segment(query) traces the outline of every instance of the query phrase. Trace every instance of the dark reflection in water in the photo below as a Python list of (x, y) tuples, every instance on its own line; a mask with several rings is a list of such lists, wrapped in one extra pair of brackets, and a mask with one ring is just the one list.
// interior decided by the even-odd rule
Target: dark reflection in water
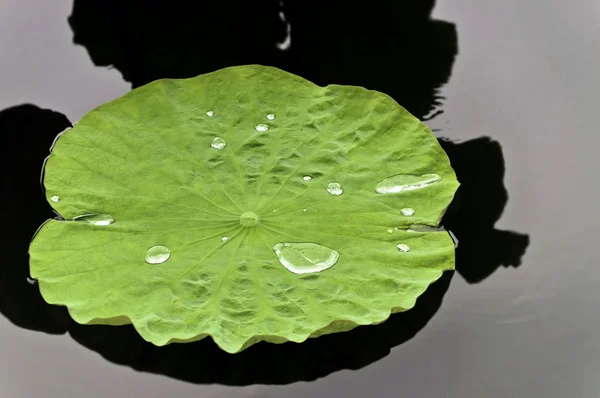
[[(283, 7), (276, 1), (265, 1), (251, 7), (244, 1), (201, 2), (203, 13), (195, 13), (186, 2), (174, 1), (157, 6), (152, 2), (75, 0), (73, 15), (69, 19), (77, 43), (85, 46), (95, 64), (101, 66), (114, 65), (134, 87), (162, 77), (190, 77), (227, 66), (254, 63), (278, 66), (324, 85), (331, 83), (360, 85), (387, 93), (421, 119), (440, 112), (442, 103), (437, 89), (448, 80), (457, 51), (457, 34), (453, 24), (430, 19), (434, 1), (371, 1), (367, 7), (350, 2), (306, 0), (284, 1)], [(243, 385), (256, 383), (281, 384), (315, 379), (342, 369), (358, 369), (385, 357), (392, 348), (410, 339), (423, 328), (439, 308), (454, 273), (448, 272), (427, 290), (411, 311), (394, 315), (381, 325), (359, 327), (349, 332), (323, 336), (301, 344), (289, 343), (278, 345), (260, 343), (236, 355), (224, 353), (209, 339), (193, 343), (157, 347), (142, 340), (131, 326), (83, 326), (72, 322), (64, 308), (48, 305), (41, 298), (38, 287), (27, 284), (28, 268), (27, 249), (31, 236), (41, 222), (53, 215), (38, 186), (39, 171), (54, 136), (70, 124), (63, 115), (28, 104), (1, 111), (0, 118), (5, 166), (3, 205), (11, 226), (10, 251), (4, 252), (0, 270), (0, 311), (13, 323), (24, 328), (52, 333), (68, 332), (75, 340), (115, 363), (192, 382)], [(508, 199), (503, 183), (504, 165), (500, 144), (487, 137), (461, 143), (441, 139), (462, 184), (457, 197), (443, 223), (459, 236), (456, 269), (468, 282), (477, 282), (492, 274), (499, 266), (518, 266), (528, 242), (528, 236), (494, 229)], [(287, 21), (291, 27), (291, 46), (286, 50), (279, 49), (275, 44), (285, 42)]]
[[(114, 66), (134, 88), (160, 78), (182, 78), (195, 76), (228, 66), (255, 63), (279, 67), (304, 77), (320, 85), (335, 84), (359, 85), (387, 93), (420, 119), (439, 112), (442, 99), (437, 89), (448, 81), (457, 51), (457, 33), (453, 23), (430, 19), (435, 0), (371, 0), (367, 7), (364, 3), (338, 0), (284, 0), (282, 6), (278, 0), (255, 2), (232, 0), (194, 2), (173, 1), (168, 2), (85, 0), (75, 0), (72, 15), (68, 18), (74, 34), (74, 42), (85, 47), (94, 63), (99, 66)], [(286, 50), (279, 50), (277, 43), (285, 42), (287, 22), (290, 27), (291, 46)]]
[(40, 183), (40, 173), (43, 162), (56, 135), (71, 125), (67, 118), (59, 113), (27, 104), (6, 109), (0, 112), (0, 131), (2, 142), (2, 204), (5, 232), (4, 243), (9, 250), (3, 250), (0, 267), (0, 312), (17, 325), (24, 328), (56, 334), (65, 333), (70, 319), (64, 308), (47, 305), (40, 295), (37, 286), (31, 286), (26, 280), (29, 275), (28, 262), (28, 248), (30, 241), (38, 227), (47, 219), (55, 216), (42, 194)]
[(448, 155), (461, 184), (456, 194), (455, 199), (445, 215), (443, 222), (446, 228), (454, 232), (460, 241), (456, 254), (456, 270), (468, 283), (478, 283), (488, 277), (500, 266), (518, 267), (529, 243), (529, 235), (494, 229), (495, 223), (499, 220), (508, 201), (508, 194), (503, 182), (505, 169), (501, 145), (487, 136), (461, 143), (453, 143), (448, 140), (441, 139), (440, 143)]

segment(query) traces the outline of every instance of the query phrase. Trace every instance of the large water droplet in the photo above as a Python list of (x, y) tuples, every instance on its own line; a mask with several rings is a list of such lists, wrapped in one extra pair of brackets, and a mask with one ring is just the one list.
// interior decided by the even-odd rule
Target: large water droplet
[(327, 189), (328, 192), (333, 195), (336, 196), (342, 195), (343, 191), (343, 190), (340, 184), (336, 182), (332, 182), (328, 184)]
[(206, 112), (207, 116), (212, 117), (214, 114), (215, 113), (211, 110), (210, 110)]
[(403, 252), (409, 252), (411, 250), (409, 246), (405, 244), (398, 244), (396, 247), (398, 251)]
[(169, 259), (171, 253), (169, 249), (164, 246), (158, 245), (152, 247), (147, 250), (145, 257), (145, 261), (150, 264), (158, 264), (163, 263)]
[(413, 216), (415, 213), (414, 209), (410, 208), (404, 208), (400, 210), (400, 211), (403, 216)]
[(60, 201), (60, 197), (58, 195), (54, 195), (49, 199), (53, 202), (55, 202), (55, 203)]
[(308, 181), (312, 180), (312, 177), (308, 175), (305, 175), (303, 178), (304, 181)]
[(267, 119), (270, 120), (274, 120), (275, 118), (275, 114), (271, 113), (270, 113), (266, 115)]
[(225, 236), (224, 236), (220, 239), (224, 242), (225, 242), (229, 240), (229, 237)]
[(85, 214), (72, 219), (73, 221), (82, 222), (93, 224), (99, 226), (105, 226), (114, 223), (115, 219), (111, 215), (107, 214)]
[(240, 224), (245, 227), (250, 227), (254, 226), (258, 223), (259, 219), (258, 215), (253, 212), (244, 212), (240, 217)]
[(278, 243), (272, 247), (276, 255), (281, 264), (288, 270), (297, 274), (301, 274), (319, 272), (330, 268), (336, 264), (339, 258), (339, 253), (331, 248), (315, 243)]
[(420, 175), (410, 175), (402, 174), (393, 176), (385, 179), (378, 183), (375, 189), (377, 193), (387, 194), (390, 193), (395, 193), (417, 189), (423, 188), (434, 184), (438, 182), (442, 179), (438, 174), (432, 173)]
[(225, 140), (223, 138), (219, 137), (215, 137), (212, 141), (211, 144), (212, 148), (217, 149), (223, 149), (227, 144)]
[(268, 124), (260, 123), (255, 126), (255, 130), (261, 132), (267, 131), (269, 128)]

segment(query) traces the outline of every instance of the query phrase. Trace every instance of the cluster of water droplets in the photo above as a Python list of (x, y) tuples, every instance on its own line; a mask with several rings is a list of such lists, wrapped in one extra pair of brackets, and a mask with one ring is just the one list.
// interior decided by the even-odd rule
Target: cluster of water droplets
[[(291, 272), (301, 274), (319, 272), (331, 268), (338, 262), (340, 255), (336, 250), (314, 242), (281, 242), (274, 245), (272, 248), (281, 265)], [(421, 175), (398, 174), (384, 179), (376, 185), (375, 191), (380, 194), (395, 194), (427, 187), (437, 183), (442, 179), (438, 174), (429, 173)], [(147, 250), (144, 259), (149, 264), (160, 264), (165, 262), (171, 257), (171, 252), (168, 247), (161, 245), (154, 245)], [(106, 226), (115, 222), (115, 218), (107, 214), (87, 214), (73, 218), (69, 221), (89, 223), (98, 226)], [(254, 212), (246, 212), (240, 216), (240, 226), (245, 227), (254, 227), (260, 219)], [(341, 183), (336, 181), (331, 181), (326, 185), (326, 190), (330, 195), (339, 196), (344, 193)], [(212, 149), (220, 150), (226, 147), (227, 143), (225, 139), (217, 136), (212, 139), (211, 144)], [(407, 207), (400, 209), (400, 214), (406, 217), (412, 217), (415, 213), (414, 208)], [(411, 249), (406, 243), (400, 243), (396, 245), (397, 252), (408, 253)], [(256, 132), (265, 132), (269, 130), (269, 125), (265, 123), (259, 123), (255, 125)], [(274, 113), (268, 113), (265, 118), (272, 122), (276, 118)], [(52, 195), (49, 200), (56, 203), (62, 199), (57, 195)], [(314, 178), (309, 175), (304, 175), (301, 180), (310, 181)], [(230, 240), (230, 236), (223, 236), (219, 239), (224, 243)], [(208, 110), (205, 114), (209, 117), (214, 117), (214, 111)], [(388, 228), (387, 233), (392, 234), (397, 229)], [(410, 230), (417, 232), (419, 228), (415, 228)], [(451, 234), (456, 244), (456, 238)], [(304, 207), (303, 212), (309, 210)]]

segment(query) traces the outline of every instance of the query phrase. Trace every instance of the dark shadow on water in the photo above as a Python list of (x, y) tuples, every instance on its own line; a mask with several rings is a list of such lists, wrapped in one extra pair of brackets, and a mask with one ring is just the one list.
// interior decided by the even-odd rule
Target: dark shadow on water
[(3, 250), (0, 267), (0, 312), (19, 327), (56, 334), (65, 333), (70, 320), (64, 308), (47, 305), (42, 298), (37, 285), (31, 285), (26, 281), (29, 276), (28, 261), (28, 248), (30, 241), (38, 227), (46, 220), (55, 216), (42, 193), (39, 181), (43, 162), (56, 135), (71, 125), (67, 118), (59, 113), (28, 104), (6, 109), (0, 112), (0, 131), (2, 142), (2, 205), (5, 230), (4, 242), (10, 250)]
[(455, 143), (445, 139), (439, 139), (440, 143), (448, 155), (461, 184), (456, 194), (455, 199), (444, 217), (443, 224), (456, 235), (460, 242), (456, 252), (456, 270), (468, 283), (478, 283), (485, 279), (501, 266), (518, 267), (529, 243), (529, 235), (514, 232), (495, 229), (495, 223), (499, 220), (508, 201), (508, 194), (503, 182), (505, 169), (501, 145), (489, 137), (483, 137), (460, 143)]
[[(458, 48), (455, 24), (430, 18), (435, 0), (372, 0), (367, 7), (363, 3), (337, 0), (284, 0), (282, 7), (277, 0), (254, 2), (231, 0), (193, 2), (175, 1), (167, 2), (88, 0), (75, 0), (72, 14), (68, 20), (74, 35), (74, 43), (85, 47), (95, 65), (115, 68), (120, 71), (124, 79), (136, 87), (160, 78), (183, 78), (195, 76), (229, 66), (255, 63), (278, 67), (304, 77), (319, 85), (336, 84), (358, 85), (381, 91), (391, 96), (416, 116), (423, 119), (441, 112), (442, 97), (439, 93), (439, 87), (448, 81)], [(284, 50), (278, 48), (286, 39), (288, 22), (290, 29), (290, 47)]]
[[(194, 12), (197, 2), (170, 1), (157, 6), (155, 2), (103, 0), (75, 0), (69, 23), (73, 29), (75, 43), (84, 45), (96, 66), (114, 66), (135, 87), (163, 77), (191, 77), (227, 66), (255, 63), (280, 67), (323, 85), (332, 83), (359, 85), (387, 93), (419, 118), (426, 119), (443, 111), (439, 87), (448, 81), (457, 51), (457, 34), (454, 24), (430, 19), (434, 0), (371, 1), (368, 6), (340, 1), (286, 0), (282, 9), (277, 0), (251, 3), (241, 1), (201, 2), (203, 13)], [(260, 343), (236, 355), (224, 353), (209, 339), (193, 343), (157, 347), (142, 340), (132, 327), (82, 326), (70, 320), (64, 308), (46, 304), (40, 296), (38, 288), (27, 283), (28, 269), (27, 248), (32, 234), (43, 221), (53, 215), (38, 185), (40, 168), (55, 135), (70, 125), (64, 116), (28, 104), (0, 112), (0, 130), (3, 135), (3, 159), (8, 159), (3, 185), (4, 210), (11, 226), (11, 252), (1, 259), (0, 312), (15, 324), (24, 328), (52, 333), (68, 332), (75, 340), (111, 361), (140, 371), (156, 373), (195, 383), (217, 383), (231, 385), (282, 384), (315, 379), (343, 369), (359, 369), (384, 357), (395, 347), (410, 339), (427, 324), (440, 307), (454, 273), (447, 272), (421, 296), (412, 310), (394, 315), (380, 325), (359, 327), (349, 332), (323, 336), (301, 344), (289, 343), (279, 345)], [(500, 144), (490, 139), (482, 138), (462, 143), (441, 140), (462, 184), (455, 201), (444, 219), (444, 224), (459, 236), (456, 269), (469, 283), (481, 281), (501, 266), (517, 266), (528, 242), (528, 236), (493, 229), (509, 198), (503, 185), (504, 165)], [(277, 49), (275, 42), (284, 42), (287, 22), (291, 24), (291, 47), (286, 50)], [(283, 9), (285, 21), (277, 14)]]
[(71, 336), (83, 345), (97, 352), (110, 361), (129, 366), (137, 370), (161, 374), (194, 383), (216, 383), (230, 385), (269, 384), (284, 384), (300, 381), (310, 381), (342, 369), (359, 369), (388, 355), (392, 348), (408, 340), (422, 329), (440, 307), (443, 296), (447, 290), (453, 273), (448, 271), (420, 297), (415, 308), (410, 311), (393, 315), (385, 322), (379, 325), (359, 327), (349, 332), (322, 336), (300, 344), (294, 343), (277, 344), (259, 343), (237, 354), (229, 354), (221, 350), (209, 339), (187, 344), (173, 344), (159, 348), (144, 341), (131, 326), (118, 327), (73, 325), (70, 329)]

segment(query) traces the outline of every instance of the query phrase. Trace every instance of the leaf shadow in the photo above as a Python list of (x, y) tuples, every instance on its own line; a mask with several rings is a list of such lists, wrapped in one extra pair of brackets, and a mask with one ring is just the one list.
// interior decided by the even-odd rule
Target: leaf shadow
[[(135, 88), (160, 78), (188, 78), (229, 66), (255, 63), (278, 67), (308, 79), (319, 85), (336, 84), (357, 85), (384, 92), (394, 98), (418, 118), (429, 118), (440, 113), (443, 99), (438, 88), (448, 81), (458, 49), (458, 38), (455, 25), (449, 22), (432, 19), (431, 14), (436, 0), (372, 0), (369, 5), (338, 0), (268, 0), (250, 3), (244, 0), (224, 0), (216, 2), (202, 2), (202, 14), (197, 14), (195, 2), (176, 2), (164, 3), (134, 1), (74, 0), (73, 10), (68, 20), (72, 30), (74, 43), (85, 47), (95, 65), (114, 68)], [(282, 48), (288, 34), (290, 47)]]
[(444, 216), (443, 225), (455, 234), (460, 241), (456, 253), (456, 271), (469, 283), (479, 283), (494, 273), (500, 266), (516, 268), (521, 265), (521, 260), (530, 241), (529, 235), (516, 232), (495, 229), (495, 223), (499, 220), (508, 201), (508, 193), (503, 183), (505, 166), (501, 145), (489, 137), (482, 137), (459, 143), (443, 138), (438, 140), (446, 152), (461, 184), (451, 205)]
[(55, 216), (42, 193), (40, 185), (40, 174), (44, 160), (49, 153), (49, 149), (56, 135), (72, 124), (63, 114), (29, 104), (23, 104), (0, 111), (0, 124), (3, 169), (1, 198), (5, 225), (11, 226), (3, 243), (11, 250), (3, 250), (0, 268), (0, 312), (19, 327), (54, 334), (66, 333), (70, 319), (65, 308), (47, 305), (40, 294), (38, 287), (27, 282), (29, 276), (28, 257), (28, 246), (36, 230), (44, 221)]

